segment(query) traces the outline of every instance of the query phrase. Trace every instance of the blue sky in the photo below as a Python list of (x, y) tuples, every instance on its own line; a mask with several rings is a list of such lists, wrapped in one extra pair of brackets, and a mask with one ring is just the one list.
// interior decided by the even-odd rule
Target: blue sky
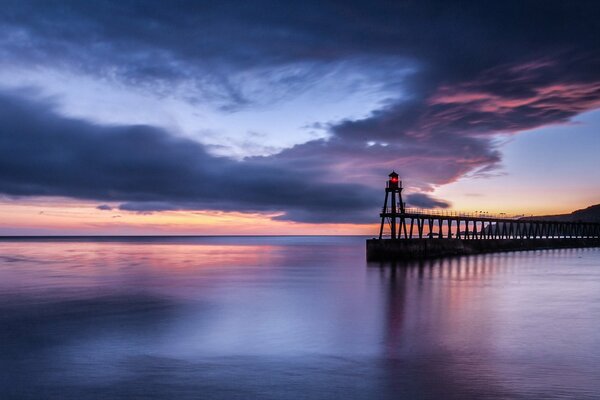
[(470, 210), (477, 207), (495, 212), (506, 212), (514, 214), (526, 213), (545, 214), (568, 212), (598, 203), (600, 198), (600, 138), (597, 131), (600, 126), (600, 111), (591, 111), (575, 118), (569, 123), (531, 130), (507, 139), (501, 148), (503, 156), (502, 166), (496, 173), (484, 178), (465, 178), (439, 189), (439, 194), (453, 199), (456, 207)]
[[(209, 233), (234, 213), (245, 221), (245, 232), (350, 232), (365, 231), (376, 219), (385, 175), (394, 168), (403, 177), (410, 206), (530, 214), (566, 212), (600, 202), (597, 133), (600, 122), (600, 55), (597, 19), (600, 9), (594, 2), (530, 2), (462, 3), (461, 8), (447, 2), (383, 2), (337, 1), (292, 3), (268, 1), (174, 2), (124, 0), (96, 2), (66, 1), (7, 1), (0, 13), (0, 104), (0, 215), (10, 217), (3, 232), (78, 232), (77, 217), (84, 232), (164, 232), (174, 223)], [(52, 213), (64, 219), (42, 219)]]

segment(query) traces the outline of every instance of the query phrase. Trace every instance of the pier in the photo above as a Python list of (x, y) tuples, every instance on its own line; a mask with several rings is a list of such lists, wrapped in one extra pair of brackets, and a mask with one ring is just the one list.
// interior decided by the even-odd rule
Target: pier
[[(378, 238), (367, 240), (367, 260), (374, 260), (430, 258), (443, 256), (504, 251), (589, 247), (600, 247), (600, 224), (581, 221), (552, 221), (540, 219), (523, 219), (519, 217), (496, 216), (485, 213), (467, 213), (436, 211), (424, 211), (406, 208), (402, 198), (402, 184), (397, 173), (392, 172), (386, 185), (384, 205), (380, 214), (381, 222)], [(386, 227), (389, 227), (389, 235), (386, 235)]]

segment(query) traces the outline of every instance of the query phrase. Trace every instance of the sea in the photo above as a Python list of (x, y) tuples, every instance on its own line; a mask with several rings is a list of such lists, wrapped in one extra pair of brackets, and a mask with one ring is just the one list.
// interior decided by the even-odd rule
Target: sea
[(405, 263), (368, 263), (365, 258), (365, 237), (283, 236), (275, 237), (138, 237), (0, 238), (0, 399), (395, 399), (600, 399), (600, 248), (512, 252), (447, 258)]

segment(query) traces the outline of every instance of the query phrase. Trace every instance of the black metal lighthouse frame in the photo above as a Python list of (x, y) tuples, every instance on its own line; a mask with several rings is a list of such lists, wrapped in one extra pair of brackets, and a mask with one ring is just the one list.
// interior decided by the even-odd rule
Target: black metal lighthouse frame
[[(386, 217), (390, 226), (391, 239), (395, 239), (400, 236), (400, 232), (397, 232), (396, 217), (397, 214), (405, 214), (405, 206), (401, 196), (402, 188), (402, 181), (399, 180), (399, 175), (393, 170), (389, 175), (389, 179), (386, 184), (385, 193), (385, 199), (381, 215), (381, 223), (379, 236), (380, 240), (383, 236), (383, 233)], [(388, 198), (392, 209), (388, 210)], [(393, 217), (389, 217), (390, 213)]]

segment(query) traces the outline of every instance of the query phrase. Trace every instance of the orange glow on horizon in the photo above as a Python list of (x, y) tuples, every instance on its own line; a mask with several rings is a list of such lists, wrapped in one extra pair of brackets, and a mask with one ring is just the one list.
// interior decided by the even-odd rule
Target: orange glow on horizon
[[(373, 211), (373, 222), (368, 224), (355, 224), (329, 223), (321, 224), (274, 220), (282, 213), (256, 213), (209, 211), (165, 211), (153, 213), (139, 213), (117, 210), (98, 210), (98, 202), (82, 201), (64, 198), (21, 198), (16, 201), (0, 200), (0, 217), (4, 223), (0, 227), (0, 235), (361, 235), (374, 236), (378, 234), (380, 221), (377, 207)], [(436, 188), (435, 195), (451, 201), (452, 207), (446, 211), (474, 212), (496, 214), (504, 213), (508, 216), (566, 214), (599, 203), (600, 192), (592, 188), (576, 187), (568, 189), (549, 186), (540, 191), (523, 183), (512, 183), (510, 190), (503, 184), (511, 178), (498, 178), (493, 181), (478, 181), (476, 186), (470, 179), (464, 179)], [(577, 192), (579, 196), (573, 196), (573, 191)], [(383, 200), (384, 192), (382, 187), (381, 195)]]
[(0, 235), (124, 235), (376, 235), (379, 217), (374, 213), (373, 224), (316, 224), (273, 220), (281, 213), (252, 213), (209, 211), (165, 211), (154, 213), (138, 213), (116, 210), (105, 211), (96, 209), (97, 203), (92, 204), (65, 199), (44, 199), (46, 200), (26, 201), (19, 204), (11, 203), (0, 204), (0, 216), (3, 222)]

